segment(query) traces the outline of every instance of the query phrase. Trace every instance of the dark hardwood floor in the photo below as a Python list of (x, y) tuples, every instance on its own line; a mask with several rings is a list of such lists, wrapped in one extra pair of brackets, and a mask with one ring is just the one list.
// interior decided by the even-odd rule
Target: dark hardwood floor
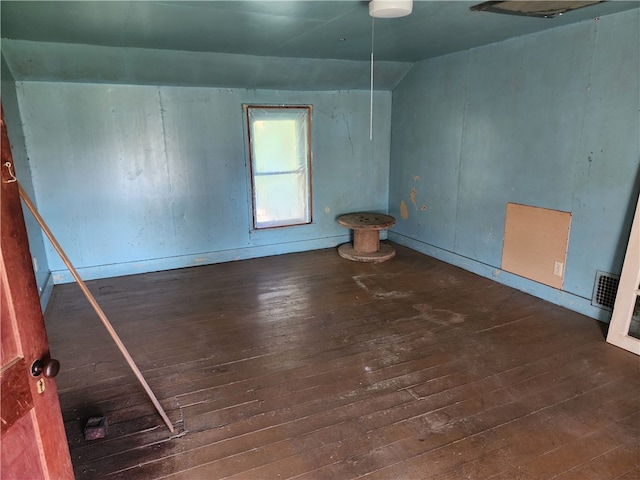
[[(87, 282), (174, 424), (175, 434), (169, 432), (76, 284), (57, 285), (45, 316), (52, 354), (63, 365), (57, 380), (75, 474), (78, 479), (220, 479), (352, 479), (629, 479), (640, 479), (640, 381), (638, 357), (605, 342), (603, 324), (399, 246), (396, 258), (381, 264), (356, 263), (340, 258), (334, 249)], [(109, 430), (105, 439), (84, 441), (82, 429), (88, 416), (105, 415)]]

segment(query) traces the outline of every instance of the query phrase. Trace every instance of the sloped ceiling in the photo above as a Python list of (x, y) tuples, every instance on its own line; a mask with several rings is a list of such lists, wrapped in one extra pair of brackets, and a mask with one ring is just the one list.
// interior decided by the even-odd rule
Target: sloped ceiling
[(522, 17), (470, 11), (470, 7), (479, 2), (457, 1), (415, 1), (413, 13), (406, 18), (371, 20), (367, 1), (90, 1), (76, 2), (54, 1), (39, 2), (2, 0), (1, 15), (2, 51), (15, 80), (48, 80), (288, 89), (369, 89), (369, 63), (373, 29), (377, 89), (392, 89), (414, 62), (576, 22), (592, 20), (600, 16), (640, 7), (637, 1), (616, 1), (597, 4), (550, 19)]

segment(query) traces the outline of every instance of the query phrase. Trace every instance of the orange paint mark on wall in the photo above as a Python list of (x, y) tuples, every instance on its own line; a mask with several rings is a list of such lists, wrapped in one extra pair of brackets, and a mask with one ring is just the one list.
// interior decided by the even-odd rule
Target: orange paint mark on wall
[(415, 186), (411, 191), (410, 198), (411, 202), (417, 210), (418, 209), (416, 201), (416, 197), (417, 193)]
[(400, 209), (401, 217), (406, 220), (409, 217), (408, 210), (407, 206), (404, 200), (402, 200), (400, 205)]

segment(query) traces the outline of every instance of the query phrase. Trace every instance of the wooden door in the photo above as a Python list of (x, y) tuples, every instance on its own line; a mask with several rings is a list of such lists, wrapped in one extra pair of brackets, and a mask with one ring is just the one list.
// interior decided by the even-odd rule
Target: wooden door
[[(12, 182), (13, 164), (4, 118), (2, 111), (1, 138), (2, 177), (0, 196), (0, 332), (1, 339), (0, 358), (1, 425), (0, 430), (0, 476), (3, 480), (16, 479), (73, 479), (73, 472), (54, 379), (55, 373), (55, 363), (50, 362), (48, 344), (29, 249), (17, 184)], [(34, 376), (31, 372), (33, 363), (40, 358), (48, 368), (47, 372)]]
[(630, 327), (640, 292), (640, 197), (637, 203), (631, 232), (627, 248), (610, 324), (607, 337), (608, 342), (640, 356), (640, 339), (630, 334)]

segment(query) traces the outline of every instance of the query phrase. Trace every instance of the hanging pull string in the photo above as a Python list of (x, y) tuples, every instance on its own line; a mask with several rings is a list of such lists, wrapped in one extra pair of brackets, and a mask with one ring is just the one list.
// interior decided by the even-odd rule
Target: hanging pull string
[(9, 178), (8, 180), (4, 180), (3, 183), (13, 183), (17, 181), (17, 179), (14, 174), (13, 171), (12, 167), (12, 163), (8, 161), (4, 163), (4, 165), (7, 169), (9, 174)]
[(370, 141), (372, 140), (373, 130), (373, 105), (374, 83), (374, 18), (372, 15), (371, 20), (372, 24), (371, 27), (371, 45), (370, 68), (370, 126)]

